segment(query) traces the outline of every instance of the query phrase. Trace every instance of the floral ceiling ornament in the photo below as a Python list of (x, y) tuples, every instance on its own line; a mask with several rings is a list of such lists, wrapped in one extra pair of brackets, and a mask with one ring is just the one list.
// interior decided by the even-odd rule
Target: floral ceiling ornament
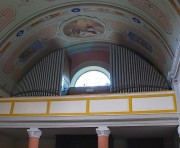
[(153, 17), (156, 21), (157, 22), (158, 22), (167, 33), (172, 33), (172, 27), (169, 21), (169, 19), (165, 13), (159, 8), (149, 0), (129, 0), (129, 2), (130, 2), (137, 7), (141, 9), (148, 14)]
[(0, 8), (0, 30), (3, 28), (8, 24), (14, 19), (15, 13), (14, 9), (9, 7), (5, 7), (7, 8)]

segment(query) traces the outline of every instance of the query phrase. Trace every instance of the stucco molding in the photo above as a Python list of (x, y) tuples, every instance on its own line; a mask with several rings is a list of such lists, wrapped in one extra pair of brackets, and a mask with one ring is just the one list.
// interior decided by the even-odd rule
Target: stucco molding
[(35, 137), (40, 138), (41, 134), (42, 136), (42, 131), (37, 128), (32, 128), (32, 126), (29, 130), (28, 128), (27, 130), (29, 137)]
[(180, 79), (180, 41), (177, 45), (177, 49), (175, 54), (172, 66), (171, 71), (169, 71), (168, 75), (168, 79), (171, 80), (171, 79), (175, 80), (176, 79)]
[(1, 122), (0, 123), (0, 128), (28, 128), (34, 126), (32, 127), (47, 128), (60, 128), (81, 127), (97, 127), (106, 126), (111, 127), (132, 126), (170, 126), (177, 127), (179, 124), (180, 113), (176, 113), (174, 114), (164, 114), (134, 115), (125, 115), (105, 116), (92, 116), (64, 117), (0, 117)]
[(98, 135), (99, 136), (107, 136), (108, 137), (109, 136), (111, 131), (110, 130), (109, 128), (105, 127), (98, 127), (97, 129), (96, 127), (96, 132)]

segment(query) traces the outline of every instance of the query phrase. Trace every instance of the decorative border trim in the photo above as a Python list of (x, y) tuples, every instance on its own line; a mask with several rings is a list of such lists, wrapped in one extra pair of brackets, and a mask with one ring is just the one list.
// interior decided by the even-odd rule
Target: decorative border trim
[(169, 1), (174, 8), (178, 14), (179, 16), (180, 14), (180, 7), (176, 4), (175, 0), (169, 0)]
[(162, 26), (162, 27), (166, 32), (167, 33), (172, 34), (173, 30), (172, 26), (169, 21), (168, 17), (164, 14), (162, 10), (160, 9), (154, 4), (151, 1), (147, 0), (129, 0), (129, 2), (133, 4), (135, 6), (139, 8), (152, 17), (158, 24)]

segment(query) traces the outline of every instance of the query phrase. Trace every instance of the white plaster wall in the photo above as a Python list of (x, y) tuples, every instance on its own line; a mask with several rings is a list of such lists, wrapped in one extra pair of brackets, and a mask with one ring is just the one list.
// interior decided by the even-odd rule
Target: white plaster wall
[(91, 113), (96, 112), (128, 112), (129, 108), (128, 103), (128, 99), (108, 99), (106, 100), (90, 100), (90, 111)]
[(0, 134), (0, 148), (15, 148), (15, 140), (11, 137), (8, 136), (1, 133)]
[(0, 105), (0, 114), (10, 114), (11, 106), (12, 103), (10, 102), (1, 102)]
[(157, 97), (141, 98), (133, 98), (132, 101), (133, 107), (133, 111), (144, 111), (149, 110), (147, 111), (154, 110), (173, 110), (174, 108), (174, 104), (173, 97), (171, 96), (166, 96), (168, 97), (162, 96), (164, 97)]
[[(173, 79), (172, 80), (173, 84), (172, 82), (172, 86), (174, 90), (176, 95), (176, 99), (179, 113), (180, 111), (180, 68), (177, 73), (177, 76)], [(179, 60), (179, 56), (177, 56), (178, 61)], [(180, 66), (180, 65), (177, 65), (177, 67)], [(180, 47), (179, 50), (180, 52)]]
[[(178, 81), (178, 85), (177, 89), (179, 90), (175, 91), (176, 95), (176, 99), (178, 108), (179, 113), (180, 111), (180, 81)], [(179, 73), (179, 75), (180, 75), (180, 74)]]
[(14, 110), (13, 113), (16, 114), (36, 114), (40, 113), (41, 114), (46, 113), (47, 102), (15, 102), (14, 106)]
[(173, 83), (173, 88), (175, 92), (176, 96), (176, 100), (177, 104), (178, 112), (180, 112), (180, 81)]
[(50, 107), (50, 113), (85, 113), (86, 111), (86, 101), (84, 100), (79, 100), (77, 101), (55, 101), (51, 102)]

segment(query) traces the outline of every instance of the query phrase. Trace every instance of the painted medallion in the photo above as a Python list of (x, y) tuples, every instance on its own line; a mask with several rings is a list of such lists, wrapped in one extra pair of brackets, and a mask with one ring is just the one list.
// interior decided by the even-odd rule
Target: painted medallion
[(104, 33), (105, 31), (104, 27), (99, 23), (93, 20), (89, 19), (85, 19), (87, 18), (83, 19), (77, 19), (71, 22), (66, 25), (65, 26), (63, 29), (64, 34), (69, 37), (80, 38), (88, 37), (92, 37), (100, 35)]

